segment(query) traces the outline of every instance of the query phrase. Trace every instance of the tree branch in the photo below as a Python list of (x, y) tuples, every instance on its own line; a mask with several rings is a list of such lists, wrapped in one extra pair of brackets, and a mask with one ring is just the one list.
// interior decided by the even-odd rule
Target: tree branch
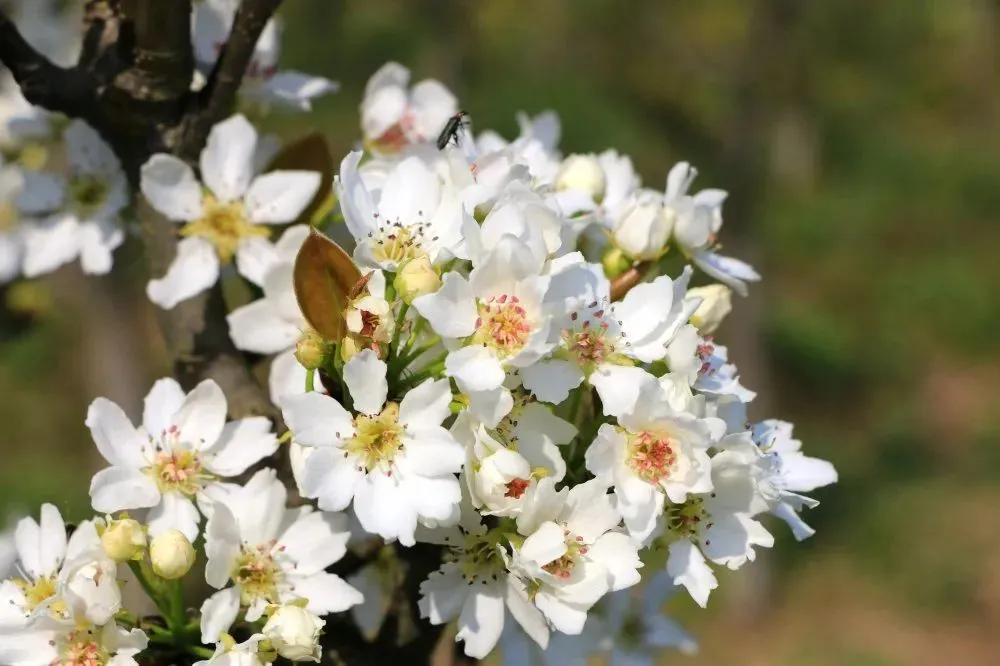
[(230, 35), (209, 77), (205, 87), (198, 96), (193, 98), (193, 104), (182, 132), (182, 137), (176, 151), (183, 159), (195, 159), (198, 150), (203, 146), (212, 127), (227, 116), (233, 108), (239, 88), (260, 36), (268, 22), (281, 4), (283, 0), (243, 0), (235, 16)]
[(96, 89), (86, 74), (75, 68), (65, 68), (57, 66), (28, 43), (15, 25), (4, 12), (0, 10), (0, 59), (10, 70), (26, 99), (33, 104), (74, 117), (91, 118), (96, 105)]

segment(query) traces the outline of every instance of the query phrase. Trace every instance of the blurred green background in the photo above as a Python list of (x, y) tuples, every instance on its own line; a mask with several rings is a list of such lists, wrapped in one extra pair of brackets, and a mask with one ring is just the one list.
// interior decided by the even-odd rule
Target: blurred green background
[[(454, 90), (476, 125), (516, 136), (515, 112), (555, 109), (563, 121), (563, 154), (616, 149), (632, 156), (645, 184), (660, 189), (671, 164), (688, 159), (702, 171), (695, 186), (729, 189), (722, 240), (728, 253), (752, 260), (764, 277), (716, 337), (731, 346), (747, 385), (762, 393), (751, 416), (792, 420), (808, 452), (835, 462), (842, 482), (815, 494), (823, 503), (806, 517), (819, 534), (797, 545), (782, 524), (772, 523), (779, 543), (756, 564), (725, 578), (706, 612), (679, 598), (671, 608), (703, 643), (699, 657), (664, 654), (662, 664), (769, 666), (891, 666), (1000, 664), (1000, 297), (1000, 76), (1000, 3), (983, 0), (836, 0), (718, 0), (708, 3), (631, 0), (480, 1), (456, 0), (286, 0), (283, 66), (339, 79), (343, 91), (320, 102), (312, 115), (270, 117), (269, 128), (291, 137), (319, 127), (339, 155), (347, 152), (359, 137), (358, 107), (366, 80), (385, 60), (399, 60), (419, 78), (437, 78)], [(80, 280), (73, 267), (46, 280), (50, 312), (25, 333), (6, 322), (0, 347), (0, 514), (34, 511), (40, 501), (55, 501), (76, 518), (89, 513), (86, 491), (91, 474), (101, 466), (83, 424), (86, 406), (95, 395), (110, 396), (135, 414), (150, 381), (165, 371), (159, 335), (142, 296), (144, 281), (138, 248), (126, 248), (110, 278)]]

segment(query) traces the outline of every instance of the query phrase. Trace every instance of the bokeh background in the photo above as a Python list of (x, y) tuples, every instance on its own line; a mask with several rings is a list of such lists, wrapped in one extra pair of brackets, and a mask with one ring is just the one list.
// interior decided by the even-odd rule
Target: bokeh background
[[(777, 547), (739, 573), (726, 577), (706, 612), (679, 596), (670, 609), (702, 640), (697, 657), (665, 653), (659, 663), (698, 666), (857, 666), (990, 665), (1000, 663), (1000, 191), (1000, 2), (984, 0), (836, 0), (716, 0), (710, 4), (656, 0), (493, 0), (286, 0), (283, 65), (339, 79), (343, 91), (320, 102), (312, 116), (271, 116), (268, 127), (290, 138), (320, 128), (341, 155), (359, 138), (358, 107), (366, 79), (388, 59), (411, 67), (415, 78), (436, 77), (455, 91), (479, 130), (492, 127), (511, 138), (517, 134), (515, 112), (554, 109), (563, 121), (563, 154), (616, 149), (632, 156), (645, 184), (660, 188), (671, 165), (687, 159), (701, 170), (697, 186), (729, 189), (722, 239), (728, 254), (750, 259), (765, 277), (716, 336), (730, 345), (747, 385), (761, 392), (751, 416), (791, 419), (808, 452), (836, 463), (840, 484), (815, 493), (822, 503), (807, 516), (819, 534), (799, 545), (776, 523)], [(100, 465), (83, 422), (89, 400), (105, 394), (136, 414), (150, 381), (167, 371), (157, 330), (142, 294), (144, 279), (139, 248), (126, 247), (110, 277), (83, 279), (70, 267), (29, 289), (4, 294), (23, 316), (4, 308), (0, 327), (0, 516), (34, 512), (41, 501), (54, 501), (73, 518), (88, 515), (87, 484)]]

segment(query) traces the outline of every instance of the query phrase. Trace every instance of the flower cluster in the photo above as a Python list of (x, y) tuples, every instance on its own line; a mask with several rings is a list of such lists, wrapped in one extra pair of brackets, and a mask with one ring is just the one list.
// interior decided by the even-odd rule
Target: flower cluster
[[(799, 540), (813, 533), (799, 513), (817, 502), (803, 494), (837, 480), (830, 463), (803, 455), (788, 422), (747, 418), (755, 393), (744, 386), (726, 348), (711, 337), (739, 294), (760, 277), (750, 265), (719, 253), (725, 191), (692, 189), (697, 171), (684, 161), (669, 169), (663, 189), (642, 186), (629, 158), (616, 152), (560, 155), (556, 114), (520, 117), (521, 135), (510, 142), (490, 130), (474, 137), (452, 94), (436, 80), (409, 85), (410, 71), (390, 62), (371, 78), (360, 109), (364, 149), (343, 156), (337, 174), (269, 166), (275, 153), (242, 114), (215, 125), (195, 169), (171, 155), (154, 155), (141, 169), (141, 194), (152, 208), (181, 227), (175, 263), (146, 287), (150, 301), (167, 310), (217, 284), (231, 262), (259, 298), (242, 303), (227, 316), (233, 343), (242, 351), (271, 356), (270, 395), (289, 432), (280, 438), (265, 416), (227, 420), (227, 398), (212, 379), (186, 389), (169, 377), (153, 384), (138, 426), (112, 401), (93, 401), (85, 421), (107, 466), (92, 478), (92, 508), (104, 517), (78, 524), (69, 538), (58, 510), (48, 505), (16, 528), (17, 565), (0, 590), (0, 663), (132, 664), (139, 652), (183, 648), (211, 663), (319, 660), (323, 616), (350, 610), (366, 633), (378, 630), (390, 593), (370, 569), (394, 570), (393, 555), (422, 542), (440, 548), (441, 566), (420, 583), (419, 612), (431, 624), (455, 623), (467, 656), (483, 658), (503, 639), (508, 657), (527, 650), (613, 650), (634, 661), (659, 646), (695, 650), (694, 639), (658, 613), (667, 595), (681, 587), (702, 607), (718, 584), (714, 568), (739, 569), (775, 540), (762, 521), (768, 513), (786, 522)], [(20, 273), (39, 274), (78, 257), (88, 272), (106, 272), (123, 235), (119, 216), (128, 203), (126, 183), (112, 151), (85, 125), (75, 120), (64, 130), (71, 157), (67, 176), (0, 169), (0, 197), (33, 219), (19, 232)], [(327, 80), (275, 69), (278, 25), (270, 24), (258, 45), (243, 96), (308, 109), (310, 99), (334, 88)], [(233, 22), (233, 3), (212, 0), (199, 4), (194, 29), (199, 65), (211, 64)], [(117, 571), (126, 563), (163, 615), (159, 624), (136, 618), (122, 608)], [(179, 585), (201, 553), (211, 595), (190, 618)], [(347, 580), (330, 571), (351, 549), (371, 561)], [(298, 501), (274, 468), (260, 465), (286, 454)], [(641, 615), (634, 612), (634, 591), (648, 577)]]

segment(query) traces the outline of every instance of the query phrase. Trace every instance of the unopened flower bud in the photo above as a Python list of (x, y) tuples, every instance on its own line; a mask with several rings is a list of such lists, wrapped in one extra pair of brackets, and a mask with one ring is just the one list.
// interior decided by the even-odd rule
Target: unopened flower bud
[(685, 300), (701, 298), (700, 304), (690, 319), (690, 323), (696, 327), (703, 336), (714, 332), (731, 309), (731, 300), (732, 292), (730, 288), (722, 284), (714, 284), (706, 286), (688, 289)]
[(557, 190), (579, 189), (588, 192), (597, 203), (603, 200), (606, 187), (606, 178), (600, 163), (594, 155), (582, 155), (576, 154), (568, 157), (564, 160), (556, 177), (555, 186)]
[(623, 251), (615, 247), (608, 247), (602, 256), (601, 261), (605, 274), (611, 280), (629, 269), (633, 262)]
[(315, 370), (320, 368), (324, 364), (328, 351), (328, 344), (317, 332), (311, 329), (306, 329), (297, 341), (294, 354), (299, 363), (308, 370)]
[(185, 535), (178, 530), (171, 529), (154, 537), (150, 543), (149, 554), (153, 570), (158, 576), (168, 579), (176, 579), (185, 575), (191, 568), (195, 560), (195, 552), (191, 543)]
[(408, 304), (418, 297), (427, 294), (436, 292), (441, 287), (441, 279), (431, 264), (428, 256), (421, 256), (407, 262), (399, 269), (394, 280), (393, 285), (397, 293)]
[(638, 260), (652, 260), (660, 257), (670, 235), (673, 224), (673, 217), (661, 203), (654, 199), (637, 202), (628, 207), (616, 221), (613, 233), (614, 244), (631, 258)]
[(297, 605), (288, 604), (280, 607), (271, 616), (265, 624), (262, 631), (279, 655), (291, 661), (320, 661), (319, 637), (325, 622), (314, 614)]
[(139, 559), (147, 545), (146, 533), (141, 524), (133, 519), (125, 518), (117, 520), (112, 520), (108, 523), (100, 537), (102, 546), (106, 555), (111, 559), (118, 562)]

